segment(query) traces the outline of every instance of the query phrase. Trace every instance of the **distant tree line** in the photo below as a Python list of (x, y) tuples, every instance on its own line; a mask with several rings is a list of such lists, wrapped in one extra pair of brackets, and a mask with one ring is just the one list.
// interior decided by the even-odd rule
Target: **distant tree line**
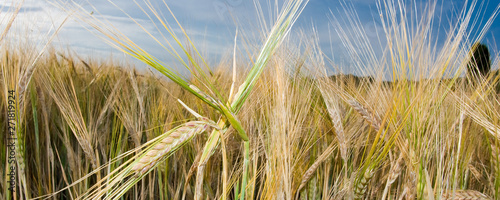
[(487, 46), (484, 44), (478, 42), (474, 44), (471, 48), (469, 52), (469, 58), (467, 66), (467, 77), (470, 78), (476, 79), (480, 77), (486, 77), (490, 71), (491, 65), (490, 54)]

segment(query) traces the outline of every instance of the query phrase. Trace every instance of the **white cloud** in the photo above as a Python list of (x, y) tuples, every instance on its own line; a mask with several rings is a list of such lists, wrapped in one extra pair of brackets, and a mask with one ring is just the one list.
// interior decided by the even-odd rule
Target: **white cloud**
[[(26, 0), (13, 25), (7, 39), (13, 41), (24, 41), (28, 40), (31, 44), (40, 48), (47, 42), (51, 35), (62, 23), (68, 14), (45, 1), (31, 0)], [(86, 29), (94, 30), (87, 25), (82, 24), (73, 19), (69, 19), (65, 23), (58, 35), (52, 43), (53, 46), (63, 48), (68, 47), (84, 57), (89, 54), (96, 55), (103, 59), (105, 59), (112, 55), (117, 58), (124, 55), (114, 49)], [(97, 3), (100, 9), (101, 14), (100, 19), (105, 18), (117, 29), (150, 53), (165, 62), (173, 65), (174, 59), (143, 30), (134, 22), (123, 14), (116, 8), (109, 4)], [(213, 32), (205, 32), (205, 27), (193, 26), (187, 26), (186, 30), (195, 44), (206, 44), (204, 47), (210, 57), (220, 57), (222, 53), (221, 49), (230, 48), (232, 45), (226, 45), (224, 34), (213, 34), (218, 30), (209, 30)], [(160, 42), (166, 43), (152, 22), (148, 19), (138, 17), (137, 10), (131, 14), (138, 23), (160, 40)], [(8, 18), (12, 13), (7, 7), (12, 5), (8, 2), (3, 2), (0, 4), (3, 8), (0, 13), (0, 19)], [(159, 27), (167, 39), (173, 46), (177, 45), (163, 28)], [(130, 3), (122, 9), (131, 12), (132, 7)], [(174, 32), (180, 37), (182, 33), (179, 28), (174, 28)], [(1, 23), (0, 28), (5, 28), (5, 23)], [(180, 48), (175, 49), (182, 55)], [(135, 63), (140, 65), (140, 61)], [(195, 9), (192, 13), (196, 13)]]
[[(260, 25), (253, 1), (237, 0), (177, 0), (169, 1), (165, 0), (196, 46), (202, 52), (206, 52), (208, 62), (218, 62), (218, 59), (232, 51), (234, 34), (236, 27), (231, 15), (235, 17), (240, 29), (240, 33), (244, 32), (248, 40), (260, 42)], [(9, 37), (19, 39), (29, 38), (33, 43), (41, 45), (47, 41), (48, 37), (47, 33), (52, 33), (69, 14), (43, 0), (26, 0)], [(337, 1), (311, 1), (296, 25), (295, 30), (300, 27), (306, 30), (311, 30), (311, 22), (316, 23), (322, 49), (337, 60), (348, 60), (343, 44), (335, 31), (335, 27), (330, 27), (330, 32), (328, 32), (329, 21), (327, 16), (331, 16), (327, 10), (331, 9), (335, 12), (342, 9)], [(174, 64), (174, 59), (121, 11), (106, 1), (98, 0), (87, 0), (91, 3), (83, 5), (89, 13), (94, 11), (94, 16), (105, 17), (111, 24), (122, 32), (144, 49), (168, 63)], [(71, 19), (66, 22), (58, 37), (53, 42), (54, 46), (68, 47), (83, 55), (99, 56), (104, 59), (112, 55), (116, 57), (124, 56), (85, 29), (90, 27)], [(360, 24), (365, 31), (370, 43), (378, 45), (377, 33), (384, 37), (378, 14), (373, 0), (353, 0), (354, 8), (360, 15)], [(147, 30), (159, 38), (161, 42), (165, 43), (159, 32), (148, 18), (133, 1), (127, 1), (115, 0), (119, 7), (130, 15)], [(179, 36), (183, 35), (163, 5), (163, 0), (151, 0), (153, 5), (172, 26), (174, 31)], [(12, 2), (17, 0), (0, 1), (0, 6), (5, 6), (0, 11), (0, 20), (6, 18), (10, 13), (8, 9)], [(269, 9), (268, 0), (258, 0), (262, 7), (263, 16), (269, 21), (269, 12), (275, 13), (274, 9)], [(444, 1), (437, 4), (439, 11), (450, 12), (452, 6), (458, 6), (448, 1)], [(160, 30), (170, 42), (173, 42), (166, 31), (160, 26)], [(351, 32), (349, 24), (345, 24), (341, 26)], [(0, 29), (5, 25), (0, 21)], [(349, 66), (349, 62), (339, 62)], [(240, 42), (244, 34), (239, 35)], [(357, 37), (353, 34), (348, 37)], [(143, 6), (142, 1), (137, 1)], [(340, 17), (343, 13), (337, 13)], [(58, 0), (48, 0), (53, 2)], [(89, 5), (94, 5), (96, 9)], [(184, 38), (181, 42), (185, 42)]]

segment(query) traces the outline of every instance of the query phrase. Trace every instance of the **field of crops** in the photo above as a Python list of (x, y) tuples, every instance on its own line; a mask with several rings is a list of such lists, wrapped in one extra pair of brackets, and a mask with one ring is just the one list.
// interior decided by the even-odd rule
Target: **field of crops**
[[(184, 30), (178, 21), (164, 21), (153, 6), (147, 11), (164, 23), (158, 24), (176, 43), (164, 45), (191, 75), (183, 76), (110, 26), (87, 11), (70, 3), (54, 2), (102, 34), (103, 38), (120, 50), (151, 66), (151, 71), (137, 71), (133, 66), (110, 60), (87, 60), (68, 52), (48, 47), (40, 52), (4, 39), (9, 30), (5, 29), (1, 37), (0, 112), (0, 156), (3, 160), (0, 164), (0, 199), (250, 199), (494, 199), (500, 199), (500, 90), (499, 55), (489, 55), (497, 50), (479, 50), (482, 35), (473, 35), (469, 28), (474, 22), (473, 7), (464, 7), (457, 23), (450, 26), (442, 47), (436, 48), (433, 11), (419, 11), (425, 15), (408, 15), (403, 10), (413, 2), (384, 0), (379, 3), (387, 43), (382, 57), (375, 56), (365, 36), (355, 42), (344, 36), (344, 46), (365, 78), (349, 75), (330, 75), (330, 62), (321, 49), (315, 36), (289, 33), (308, 1), (297, 0), (285, 2), (267, 31), (259, 30), (263, 36), (261, 45), (240, 47), (246, 49), (246, 59), (235, 55), (222, 61), (216, 66), (209, 66), (187, 34), (183, 35), (169, 34), (172, 26)], [(337, 32), (340, 36), (364, 33), (352, 15), (351, 27), (338, 27)], [(235, 40), (245, 40), (242, 35), (235, 35)], [(15, 20), (13, 15), (1, 21)]]

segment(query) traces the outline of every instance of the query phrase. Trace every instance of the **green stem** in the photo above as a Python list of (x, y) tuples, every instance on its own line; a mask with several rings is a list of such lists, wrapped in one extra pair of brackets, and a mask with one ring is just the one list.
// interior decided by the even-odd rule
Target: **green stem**
[(245, 193), (247, 182), (248, 174), (249, 156), (249, 152), (250, 150), (249, 145), (249, 141), (247, 140), (248, 141), (244, 141), (244, 156), (243, 169), (243, 173), (241, 189), (241, 193), (240, 200), (244, 200), (245, 198)]
[[(40, 150), (39, 131), (37, 113), (37, 97), (36, 90), (33, 85), (31, 91), (30, 89), (32, 107), (33, 117), (34, 130), (35, 134), (34, 133), (35, 139), (35, 153), (36, 157), (35, 158), (37, 165), (41, 165), (40, 156), (41, 158)], [(41, 182), (37, 184), (38, 194), (41, 195), (42, 193)], [(41, 173), (37, 173), (38, 179), (38, 180), (42, 180)], [(36, 170), (41, 170), (41, 166), (35, 166), (39, 169)]]
[(233, 113), (229, 111), (230, 110), (223, 105), (221, 103), (219, 107), (220, 109), (226, 117), (228, 121), (233, 127), (237, 132), (241, 139), (247, 142), (248, 142), (249, 138), (238, 119), (236, 117)]

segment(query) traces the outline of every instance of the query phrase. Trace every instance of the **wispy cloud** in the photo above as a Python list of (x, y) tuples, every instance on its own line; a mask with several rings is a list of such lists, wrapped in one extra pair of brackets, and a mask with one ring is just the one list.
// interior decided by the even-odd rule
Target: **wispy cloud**
[[(216, 62), (225, 55), (232, 51), (234, 34), (237, 26), (244, 31), (252, 41), (259, 41), (260, 24), (254, 2), (242, 0), (185, 0), (167, 2), (172, 11), (199, 49), (204, 52), (210, 62)], [(360, 24), (364, 30), (369, 42), (377, 48), (385, 43), (380, 18), (376, 9), (376, 1), (370, 0), (336, 1), (322, 0), (316, 0), (309, 3), (294, 29), (302, 29), (309, 32), (314, 26), (318, 32), (321, 48), (339, 65), (343, 65), (343, 72), (352, 73), (354, 69), (350, 65), (350, 57), (335, 30), (339, 28), (332, 21), (332, 14), (340, 17), (344, 16), (342, 4), (346, 6), (354, 5), (353, 9), (359, 16)], [(107, 1), (95, 0), (89, 0), (90, 3), (81, 4), (90, 13), (107, 20), (132, 40), (155, 56), (167, 63), (175, 66), (175, 60), (169, 54), (121, 11), (126, 12), (155, 37), (159, 37), (161, 42), (165, 42), (160, 33), (166, 34), (162, 27), (158, 30), (154, 23), (161, 26), (154, 17), (146, 14), (140, 8), (148, 9), (145, 3), (141, 1), (137, 4), (132, 1), (114, 1), (120, 9)], [(18, 40), (22, 38), (29, 38), (35, 43), (42, 43), (47, 40), (47, 34), (56, 29), (69, 14), (59, 9), (46, 1), (34, 0), (26, 0), (22, 9), (17, 18), (10, 37)], [(67, 21), (53, 45), (57, 47), (67, 47), (74, 49), (77, 53), (98, 55), (104, 59), (108, 56), (123, 57), (124, 54), (115, 50), (85, 28), (92, 29), (88, 26), (72, 19)], [(440, 1), (437, 5), (436, 14), (444, 14), (443, 18), (437, 18), (445, 24), (454, 18), (446, 16), (457, 15), (463, 3), (454, 1)], [(164, 0), (151, 0), (152, 6), (158, 9), (164, 19), (174, 25), (173, 18), (164, 7)], [(260, 0), (263, 15), (267, 20), (275, 11), (268, 3), (274, 4), (274, 1)], [(495, 33), (497, 33), (500, 26), (497, 19), (492, 28), (492, 34), (488, 34), (486, 39), (496, 45), (500, 40), (494, 40)], [(3, 6), (0, 16), (9, 14), (10, 1), (1, 1), (0, 6)], [(348, 22), (341, 27), (347, 31), (354, 31)], [(175, 34), (182, 35), (181, 31), (173, 25)], [(351, 34), (351, 39), (357, 39), (355, 34)], [(137, 65), (143, 66), (145, 65), (135, 61)], [(425, 0), (419, 0), (422, 6)], [(419, 7), (410, 9), (424, 9)], [(153, 18), (152, 22), (149, 17)]]

